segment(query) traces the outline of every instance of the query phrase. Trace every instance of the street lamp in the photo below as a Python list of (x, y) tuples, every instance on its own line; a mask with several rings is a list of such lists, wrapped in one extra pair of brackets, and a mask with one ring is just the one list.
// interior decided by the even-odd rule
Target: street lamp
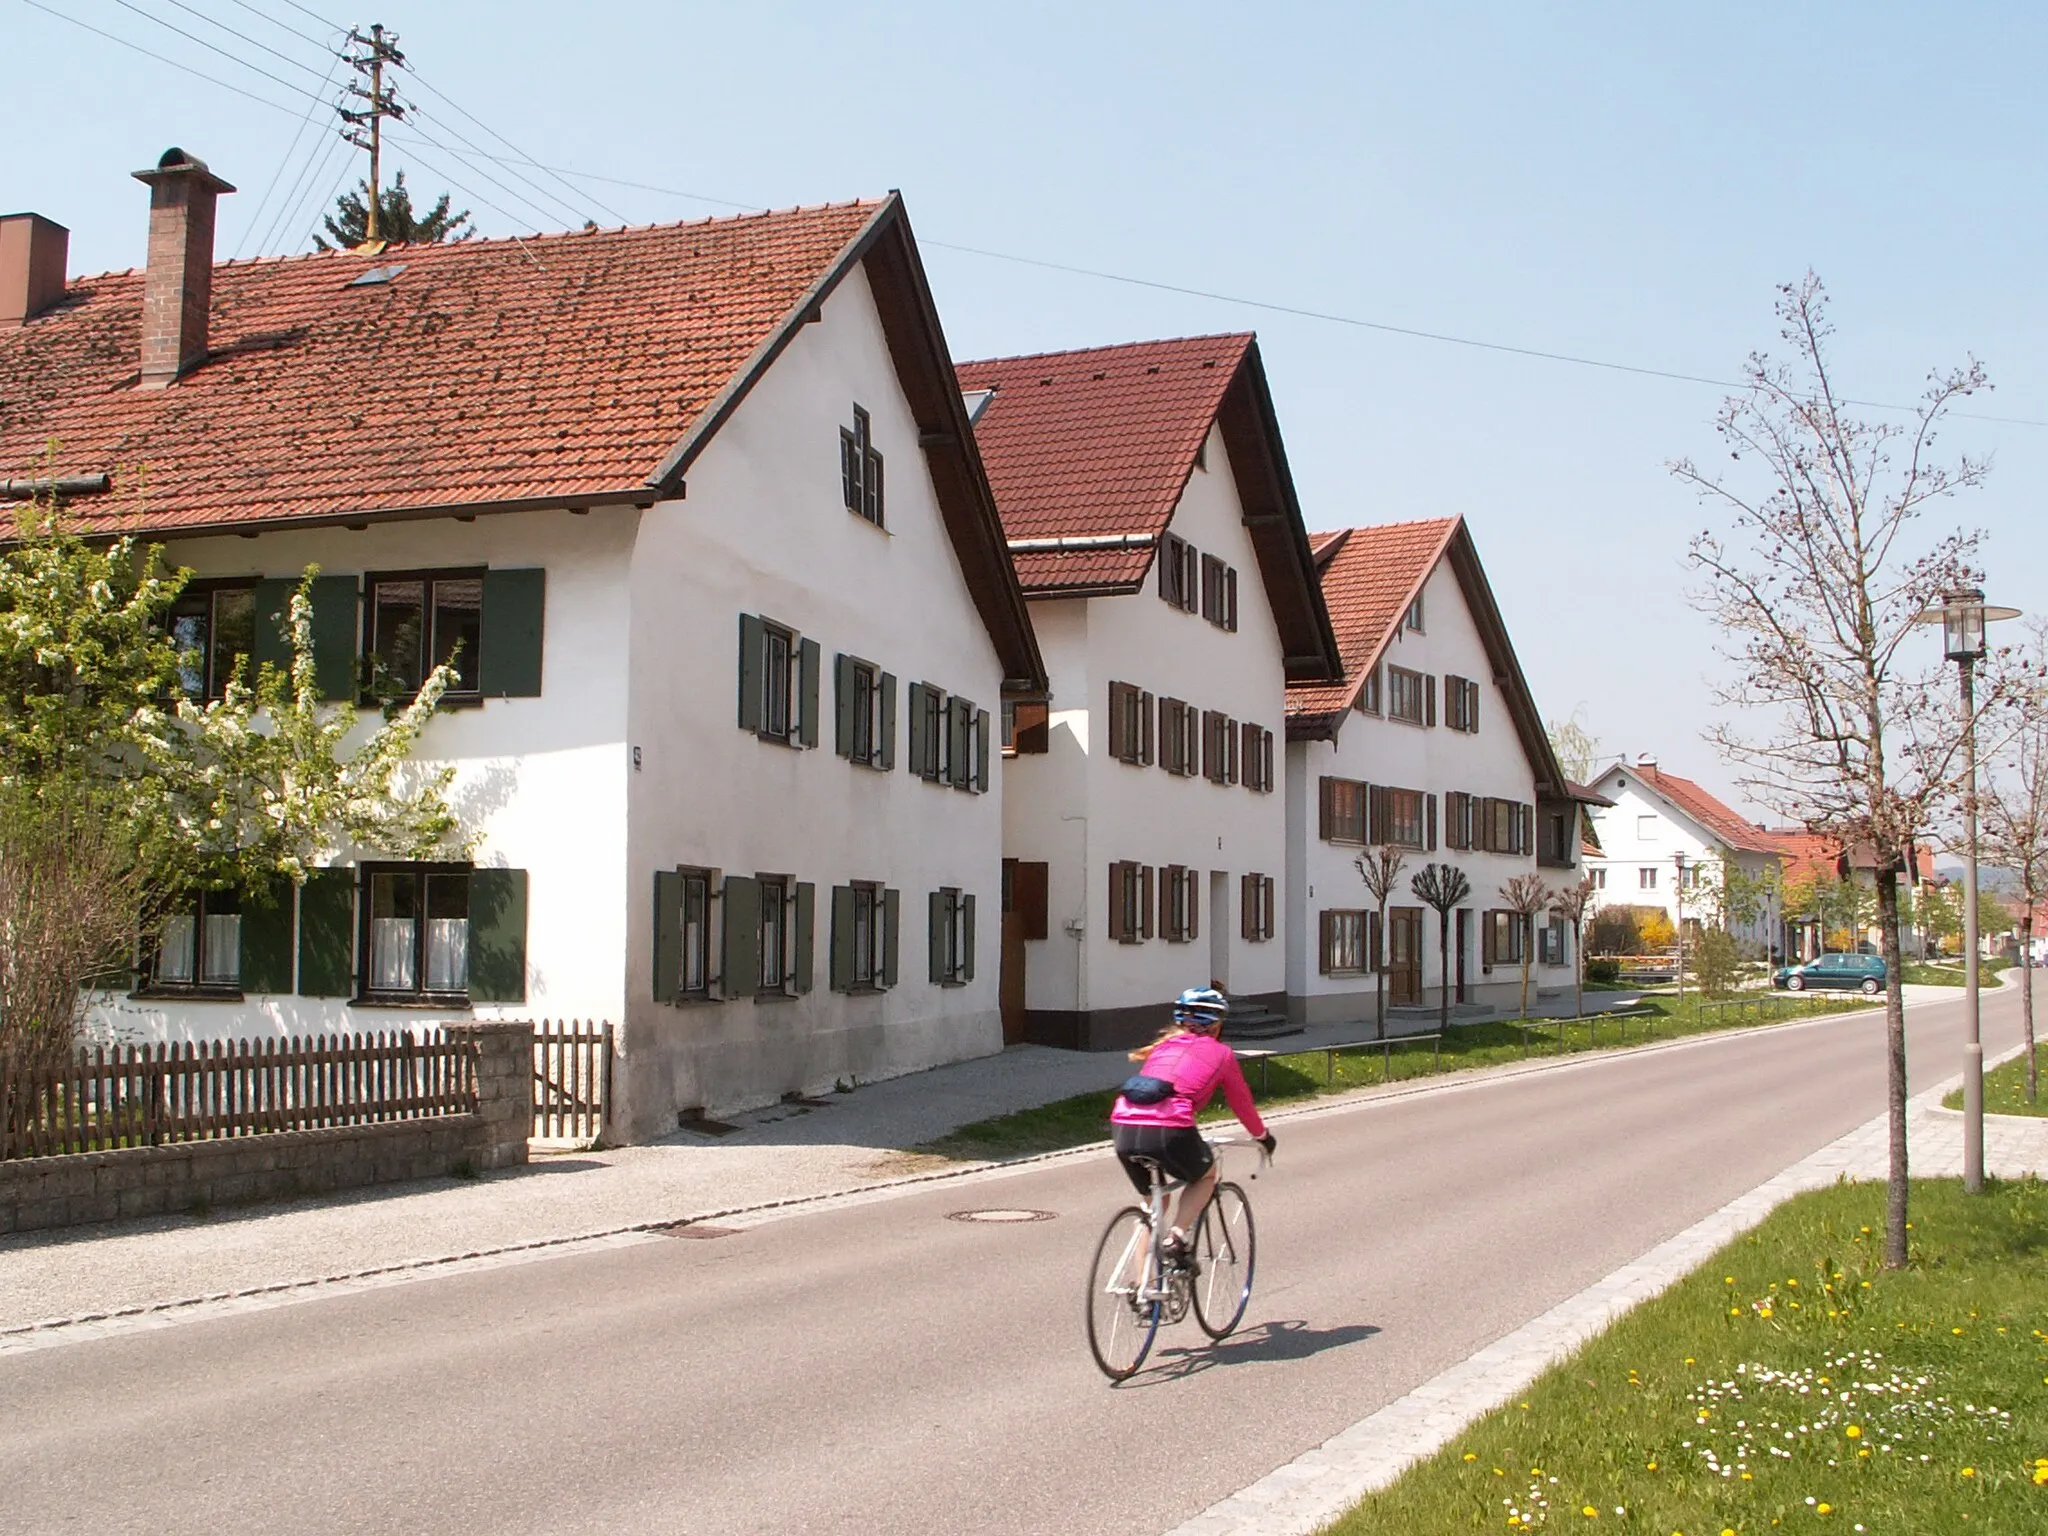
[(1684, 909), (1685, 878), (1688, 860), (1682, 850), (1674, 853), (1673, 859), (1676, 872), (1675, 893), (1677, 918), (1675, 935), (1677, 947), (1677, 959), (1675, 974), (1678, 1001), (1682, 1005), (1683, 995), (1683, 973), (1685, 950)]
[(1966, 1038), (1964, 1049), (1964, 1190), (1981, 1193), (1984, 1180), (1983, 1062), (1979, 984), (1979, 926), (1977, 780), (1974, 690), (1974, 667), (1986, 652), (1985, 624), (2018, 617), (2018, 609), (1985, 605), (1982, 589), (1966, 588), (1944, 593), (1940, 607), (1930, 607), (1917, 616), (1916, 622), (1942, 625), (1946, 658), (1958, 664), (1964, 729), (1965, 786), (1963, 800), (1966, 847), (1964, 891), (1964, 927)]

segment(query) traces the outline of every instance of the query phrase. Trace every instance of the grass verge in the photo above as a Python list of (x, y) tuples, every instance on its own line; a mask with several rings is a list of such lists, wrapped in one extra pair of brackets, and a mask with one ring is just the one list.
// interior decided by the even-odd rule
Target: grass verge
[[(1965, 987), (1967, 979), (1964, 966), (1924, 962), (1907, 962), (1902, 965), (1901, 976), (1903, 982), (1930, 985)], [(2008, 967), (2003, 959), (1991, 959), (1980, 962), (1978, 977), (1980, 986), (1998, 986), (2000, 973)]]
[[(2041, 1117), (2048, 1116), (2048, 1089), (2032, 1102), (2027, 1101), (2025, 1090), (2026, 1059), (2023, 1052), (1985, 1075), (1984, 1105), (1986, 1113)], [(2048, 1041), (2037, 1041), (2035, 1052), (2037, 1083), (2048, 1078)], [(1958, 1111), (1963, 1107), (1962, 1090), (1958, 1088), (1944, 1097), (1943, 1106)]]
[[(1491, 1021), (1452, 1026), (1437, 1053), (1431, 1040), (1394, 1040), (1386, 1051), (1378, 1043), (1334, 1056), (1319, 1048), (1246, 1063), (1247, 1075), (1259, 1103), (1268, 1107), (1397, 1081), (1505, 1063), (1545, 1054), (1566, 1054), (1868, 1007), (1867, 1000), (1779, 994), (1747, 998), (1742, 1005), (1703, 1003), (1697, 996), (1644, 998), (1644, 1015), (1628, 1019)], [(967, 1125), (914, 1150), (961, 1160), (998, 1159), (1057, 1150), (1105, 1138), (1115, 1091), (1111, 1086)], [(1122, 1081), (1121, 1058), (1106, 1058), (1103, 1076)], [(1219, 1103), (1206, 1118), (1228, 1117)]]
[(1846, 1183), (1796, 1198), (1667, 1292), (1637, 1310), (1331, 1527), (1328, 1536), (1429, 1532), (1616, 1529), (1679, 1536), (1749, 1536), (1771, 1531), (2038, 1533), (2048, 1528), (2048, 1345), (2042, 1299), (2048, 1292), (2048, 1185), (2029, 1179), (1965, 1197), (1956, 1181), (1916, 1181), (1911, 1267), (1892, 1273), (1879, 1268), (1884, 1186)]

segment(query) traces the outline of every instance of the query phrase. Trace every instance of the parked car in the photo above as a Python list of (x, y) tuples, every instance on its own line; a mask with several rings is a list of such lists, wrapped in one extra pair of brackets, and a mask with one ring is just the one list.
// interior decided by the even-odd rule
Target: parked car
[(1866, 995), (1874, 995), (1883, 990), (1887, 980), (1886, 964), (1881, 956), (1843, 953), (1827, 953), (1803, 964), (1780, 968), (1773, 976), (1773, 987), (1796, 992), (1811, 989), (1859, 990)]

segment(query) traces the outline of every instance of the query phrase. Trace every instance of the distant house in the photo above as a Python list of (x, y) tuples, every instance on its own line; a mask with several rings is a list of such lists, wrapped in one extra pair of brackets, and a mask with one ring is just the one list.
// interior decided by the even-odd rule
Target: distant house
[(1045, 697), (1045, 672), (900, 199), (675, 225), (215, 264), (214, 200), (233, 189), (179, 150), (152, 169), (148, 268), (66, 281), (63, 230), (27, 214), (0, 223), (0, 480), (54, 477), (86, 530), (142, 532), (198, 573), (174, 619), (197, 659), (191, 690), (216, 694), (239, 656), (280, 657), (277, 617), (302, 567), (316, 561), (315, 650), (330, 696), (372, 700), (452, 658), (461, 680), (422, 740), (421, 757), (457, 767), (453, 801), (478, 845), (471, 861), (398, 865), (349, 849), (278, 906), (243, 911), (225, 891), (194, 901), (99, 1023), (135, 1035), (189, 1038), (402, 1028), (422, 1020), (506, 1016), (603, 1018), (621, 1026), (616, 1132), (652, 1137), (692, 1109), (733, 1108), (999, 1049), (996, 949), (1004, 821), (996, 723), (1007, 700)]
[[(1576, 882), (1584, 836), (1580, 809), (1598, 798), (1567, 780), (1558, 765), (1466, 523), (1454, 518), (1347, 529), (1315, 536), (1316, 568), (1344, 661), (1339, 679), (1289, 687), (1286, 783), (1290, 881), (1286, 922), (1300, 937), (1289, 953), (1288, 997), (1293, 1016), (1311, 1022), (1371, 1017), (1377, 971), (1383, 970), (1391, 1004), (1418, 1005), (1443, 985), (1437, 917), (1410, 892), (1409, 880), (1425, 863), (1449, 863), (1466, 874), (1472, 896), (1451, 915), (1449, 981), (1457, 1002), (1514, 1007), (1526, 952), (1538, 986), (1568, 984), (1574, 963), (1568, 930), (1544, 911), (1528, 926), (1506, 907), (1500, 888), (1513, 877), (1534, 872), (1555, 888)], [(1404, 851), (1408, 863), (1389, 905), (1384, 932), (1356, 864), (1361, 852), (1384, 844)]]
[(1050, 706), (1019, 701), (1004, 722), (1004, 1007), (1007, 1037), (1082, 1048), (1121, 1047), (1151, 1037), (1178, 991), (1211, 983), (1276, 1012), (1284, 1005), (1288, 950), (1300, 942), (1283, 909), (1289, 878), (1281, 777), (1286, 687), (1335, 676), (1339, 664), (1256, 343), (1249, 334), (1160, 341), (962, 364), (957, 371), (1051, 681)]
[[(1767, 832), (1781, 859), (1781, 882), (1786, 898), (1780, 946), (1786, 956), (1801, 960), (1813, 958), (1840, 940), (1847, 929), (1849, 945), (1876, 948), (1881, 940), (1874, 895), (1877, 862), (1869, 845), (1860, 845), (1845, 859), (1841, 840), (1797, 828), (1775, 828)], [(1902, 899), (1912, 893), (1934, 900), (1942, 884), (1921, 849), (1913, 849), (1899, 882)], [(1861, 893), (1854, 913), (1830, 914), (1812, 910), (1811, 895), (1846, 881)], [(1936, 946), (1922, 925), (1908, 922), (1902, 930), (1901, 943), (1906, 952), (1917, 955), (1932, 952)]]

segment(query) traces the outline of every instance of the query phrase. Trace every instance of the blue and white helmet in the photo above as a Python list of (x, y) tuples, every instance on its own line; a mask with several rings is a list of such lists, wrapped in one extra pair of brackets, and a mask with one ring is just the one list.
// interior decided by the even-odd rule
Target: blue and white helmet
[(1228, 1014), (1229, 1002), (1222, 993), (1209, 987), (1187, 989), (1179, 995), (1173, 1006), (1174, 1022), (1192, 1025), (1201, 1028), (1212, 1028), (1220, 1024)]

